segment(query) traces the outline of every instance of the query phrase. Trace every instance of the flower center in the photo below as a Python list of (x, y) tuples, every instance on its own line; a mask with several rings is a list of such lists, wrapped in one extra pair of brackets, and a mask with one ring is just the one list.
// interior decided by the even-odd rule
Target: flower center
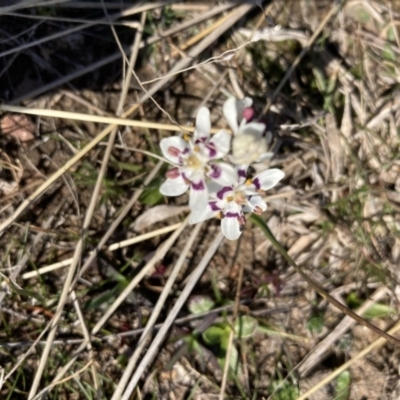
[(186, 164), (187, 166), (192, 168), (197, 169), (203, 168), (203, 164), (202, 162), (196, 155), (192, 154), (186, 160)]
[(240, 191), (236, 192), (235, 192), (234, 196), (234, 200), (237, 204), (241, 205), (245, 205), (246, 203), (246, 197), (244, 193)]

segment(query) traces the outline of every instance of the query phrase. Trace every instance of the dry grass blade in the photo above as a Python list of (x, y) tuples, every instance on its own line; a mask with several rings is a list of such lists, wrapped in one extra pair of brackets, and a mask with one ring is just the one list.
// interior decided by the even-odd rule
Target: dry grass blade
[[(37, 109), (3, 104), (0, 104), (0, 110), (11, 112), (21, 113), (38, 116), (68, 119), (82, 121), (87, 121), (92, 122), (134, 127), (151, 129), (155, 129), (171, 131), (175, 131), (180, 127), (176, 125), (146, 121), (137, 121), (126, 118), (129, 116), (125, 113), (123, 118), (113, 117), (105, 117), (79, 113), (54, 110)], [(185, 127), (186, 132), (193, 132), (194, 128), (190, 127)], [(99, 142), (97, 137), (95, 145)]]
[(77, 312), (79, 318), (80, 326), (82, 329), (85, 340), (87, 343), (87, 349), (89, 354), (90, 362), (92, 362), (91, 369), (92, 373), (92, 377), (95, 389), (98, 397), (99, 397), (100, 391), (99, 393), (100, 385), (98, 377), (98, 373), (94, 364), (93, 365), (94, 359), (94, 354), (92, 345), (89, 331), (87, 327), (83, 313), (77, 297), (75, 291), (71, 291), (71, 299)]
[[(105, 129), (81, 151), (73, 157), (56, 173), (43, 184), (30, 196), (21, 204), (11, 217), (7, 218), (0, 226), (0, 234), (22, 214), (26, 208), (56, 181), (59, 177), (99, 143), (116, 127), (111, 125)], [(191, 63), (193, 59), (211, 44), (214, 40), (239, 19), (240, 13), (245, 13), (254, 6), (252, 5), (243, 5), (236, 10), (235, 16), (218, 27), (212, 34), (207, 37), (194, 48), (189, 53), (187, 57), (177, 62), (170, 72), (172, 75), (181, 70)], [(172, 78), (168, 76), (160, 80), (144, 95), (140, 99), (139, 104), (141, 104), (160, 89)], [(135, 105), (122, 115), (126, 118), (139, 107)], [(57, 111), (47, 110), (49, 116), (55, 116), (59, 115)], [(0, 109), (11, 111), (10, 106), (0, 105)], [(88, 115), (86, 120), (91, 121), (93, 116)], [(121, 119), (117, 119), (117, 123), (122, 122)], [(42, 115), (40, 110), (35, 111)], [(30, 113), (29, 108), (25, 113)], [(145, 123), (140, 126), (147, 126)], [(74, 113), (71, 113), (71, 119)], [(13, 108), (15, 111), (17, 108)], [(157, 123), (159, 129), (160, 127)]]
[(179, 312), (199, 279), (208, 265), (224, 238), (223, 234), (220, 232), (210, 245), (199, 264), (190, 276), (190, 278), (174, 306), (169, 313), (167, 318), (152, 342), (145, 355), (138, 366), (125, 391), (121, 399), (124, 400), (128, 400), (132, 394), (140, 379), (144, 371), (153, 360), (161, 344)]
[[(320, 342), (318, 344), (296, 368), (300, 376), (304, 377), (318, 364), (322, 361), (329, 351), (334, 343), (336, 341), (342, 337), (355, 323), (355, 321), (347, 315), (335, 328), (331, 333)], [(356, 312), (361, 316), (373, 304), (379, 301), (387, 292), (387, 288), (379, 288), (371, 297), (371, 299), (366, 301)]]
[[(380, 337), (372, 343), (350, 360), (343, 364), (327, 377), (323, 379), (316, 385), (304, 394), (297, 398), (297, 400), (306, 400), (307, 398), (325, 385), (332, 381), (332, 380), (350, 367), (353, 363), (369, 354), (372, 351), (380, 347), (385, 344), (387, 338)], [(387, 332), (388, 335), (393, 335), (400, 330), (400, 323), (397, 323), (394, 327)]]
[[(110, 317), (126, 298), (134, 289), (143, 278), (147, 274), (152, 270), (157, 262), (164, 258), (166, 254), (177, 239), (181, 235), (183, 230), (186, 226), (188, 220), (180, 226), (163, 244), (156, 252), (151, 259), (141, 270), (123, 291), (113, 303), (111, 307), (106, 311), (102, 317), (92, 329), (90, 334), (96, 335)], [(55, 383), (62, 379), (65, 374), (74, 363), (78, 357), (81, 351), (85, 349), (88, 343), (85, 340), (75, 352), (73, 357), (71, 359), (62, 369), (57, 375), (50, 386), (41, 391), (42, 394), (51, 389)]]
[(199, 234), (202, 224), (197, 224), (193, 230), (180, 256), (172, 270), (162, 292), (159, 297), (151, 315), (142, 334), (139, 339), (138, 344), (128, 363), (124, 372), (119, 382), (111, 400), (119, 400), (126, 387), (129, 380), (142, 352), (147, 345), (150, 337), (151, 332), (170, 292), (173, 285), (174, 284), (187, 256)]
[[(111, 244), (108, 248), (109, 251), (114, 251), (155, 237), (158, 237), (164, 234), (174, 231), (182, 226), (182, 223), (178, 223), (172, 225), (149, 232), (120, 242)], [(73, 258), (70, 258), (54, 264), (39, 268), (38, 270), (27, 272), (22, 275), (22, 279), (29, 279), (38, 275), (44, 274), (57, 269), (64, 267), (70, 266)], [(80, 274), (82, 274), (86, 263), (90, 264), (93, 260), (93, 255), (97, 254), (97, 250), (89, 254), (90, 262), (85, 262), (85, 265), (81, 268)], [(103, 246), (97, 245), (99, 249)]]
[[(93, 72), (121, 58), (121, 53), (118, 51), (99, 60), (85, 67), (81, 67), (71, 73), (61, 77), (54, 81), (36, 88), (29, 92), (29, 93), (13, 99), (12, 103), (17, 103), (23, 101), (27, 98), (33, 98), (47, 92), (59, 87), (73, 80), (91, 72)], [(193, 18), (193, 20), (183, 22), (171, 28), (161, 32), (141, 42), (141, 48), (152, 45), (191, 27), (233, 7), (235, 3), (227, 3), (214, 8), (198, 16)], [(147, 7), (152, 7), (152, 5), (149, 6), (145, 5), (134, 9), (136, 13), (141, 12)]]
[[(56, 333), (57, 325), (61, 317), (61, 314), (67, 299), (68, 294), (72, 289), (73, 278), (82, 254), (84, 250), (84, 241), (86, 237), (98, 199), (101, 188), (103, 184), (103, 180), (108, 164), (116, 134), (116, 129), (114, 129), (109, 138), (108, 146), (105, 152), (101, 166), (93, 192), (89, 206), (87, 210), (83, 224), (81, 237), (77, 244), (67, 277), (65, 281), (64, 285), (57, 308), (56, 315), (53, 321), (46, 345), (43, 350), (43, 352), (29, 395), (29, 399), (33, 398), (36, 394)], [(136, 34), (130, 60), (130, 69), (135, 65), (141, 39), (141, 29)], [(129, 74), (125, 82), (118, 107), (117, 114), (121, 113), (122, 108), (126, 98), (127, 90), (130, 80), (131, 74)], [(142, 16), (142, 23), (144, 23), (144, 19)]]
[(25, 0), (16, 4), (9, 6), (0, 7), (0, 15), (1, 15), (8, 12), (21, 9), (28, 8), (35, 6), (50, 6), (59, 4), (67, 2), (69, 0), (49, 0), (45, 1), (29, 0)]
[[(65, 36), (69, 35), (73, 33), (87, 28), (93, 26), (97, 24), (97, 21), (90, 21), (90, 22), (71, 28), (67, 30), (50, 35), (39, 40), (34, 41), (20, 46), (15, 47), (9, 50), (0, 53), (0, 57), (4, 57), (12, 54), (17, 52), (24, 51), (34, 46), (40, 45), (46, 42)], [(124, 13), (119, 13), (111, 17), (116, 19), (122, 16)]]
[[(326, 300), (344, 313), (352, 318), (359, 323), (378, 334), (380, 336), (395, 345), (400, 347), (400, 340), (383, 331), (365, 319), (359, 316), (348, 307), (333, 297), (318, 283), (313, 279), (296, 264), (281, 245), (275, 238), (266, 224), (262, 223), (262, 228), (274, 246), (303, 279), (320, 295)], [(257, 221), (257, 217), (253, 215), (253, 221)]]
[[(157, 1), (138, 4), (107, 1), (65, 2), (19, 0), (15, 12), (0, 15), (0, 98), (0, 187), (0, 335), (1, 341), (0, 398), (17, 398), (30, 391), (30, 399), (83, 397), (88, 398), (186, 398), (357, 399), (365, 398), (394, 399), (400, 392), (399, 374), (395, 367), (400, 360), (399, 331), (391, 337), (390, 330), (399, 320), (400, 283), (397, 271), (400, 258), (400, 173), (398, 128), (400, 122), (399, 79), (400, 8), (396, 1), (387, 6), (375, 0), (239, 2), (227, 0), (222, 4)], [(247, 171), (249, 178), (271, 168), (280, 168), (286, 177), (261, 197), (268, 206), (263, 216), (248, 216), (239, 243), (215, 237), (231, 220), (213, 220), (202, 226), (188, 226), (187, 199), (194, 198), (192, 191), (176, 197), (164, 196), (165, 178), (174, 175), (177, 166), (159, 154), (161, 140), (185, 133), (183, 138), (191, 143), (194, 122), (201, 129), (200, 107), (208, 107), (214, 133), (240, 121), (240, 114), (229, 115), (224, 103), (233, 93), (237, 98), (250, 97), (253, 105), (242, 112), (248, 123), (264, 123), (273, 159), (254, 164)], [(265, 223), (274, 236), (269, 240), (264, 231)], [(243, 140), (253, 137), (247, 129)], [(230, 163), (229, 153), (221, 161)]]

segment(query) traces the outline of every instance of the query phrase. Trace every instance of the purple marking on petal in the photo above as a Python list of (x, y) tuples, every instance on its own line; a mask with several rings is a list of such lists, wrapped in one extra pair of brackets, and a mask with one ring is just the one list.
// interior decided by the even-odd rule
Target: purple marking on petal
[(181, 152), (181, 150), (173, 146), (169, 146), (167, 150), (168, 154), (174, 157), (179, 157), (179, 156)]
[(188, 183), (192, 183), (190, 181), (182, 171), (181, 173), (183, 180), (184, 178), (185, 183), (190, 184)]
[(217, 152), (214, 148), (209, 145), (207, 145), (206, 148), (209, 152), (208, 156), (210, 157), (208, 158), (214, 158), (216, 156)]
[(205, 186), (203, 181), (201, 181), (197, 183), (192, 182), (191, 184), (191, 188), (194, 190), (199, 191), (201, 191), (205, 189)]
[(259, 179), (256, 176), (256, 178), (252, 180), (252, 182), (256, 188), (257, 191), (260, 190), (261, 186)]
[(246, 170), (241, 168), (239, 169), (238, 170), (238, 174), (239, 178), (246, 178)]
[(220, 177), (221, 175), (222, 169), (216, 164), (210, 164), (210, 166), (212, 170), (211, 174), (207, 175), (212, 179), (215, 179)]
[(226, 186), (224, 187), (216, 193), (216, 196), (220, 199), (222, 200), (224, 197), (225, 193), (226, 193), (232, 190), (232, 188), (228, 186)]
[(212, 211), (219, 211), (222, 209), (217, 206), (217, 202), (215, 201), (211, 201), (208, 203)]
[(226, 213), (225, 212), (225, 217), (232, 218), (238, 218), (236, 219), (240, 218), (240, 214), (236, 212), (232, 212), (230, 211)]
[(194, 143), (197, 144), (204, 143), (206, 142), (208, 138), (204, 136), (197, 138)]
[(171, 179), (175, 179), (179, 177), (181, 174), (178, 168), (172, 168), (166, 172), (166, 177)]
[(182, 152), (182, 154), (186, 154), (185, 155), (189, 153), (190, 151), (189, 147), (186, 147)]
[(239, 224), (242, 226), (244, 226), (246, 222), (245, 216), (242, 214), (243, 215), (239, 215), (237, 219)]

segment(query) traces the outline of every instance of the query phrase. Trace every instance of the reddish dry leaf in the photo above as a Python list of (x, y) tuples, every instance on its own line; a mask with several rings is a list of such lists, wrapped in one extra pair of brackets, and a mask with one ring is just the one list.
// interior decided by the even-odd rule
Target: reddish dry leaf
[(9, 134), (17, 139), (21, 142), (25, 142), (33, 140), (35, 137), (34, 133), (36, 128), (34, 123), (24, 114), (8, 114), (3, 117), (0, 121), (0, 129), (3, 134)]

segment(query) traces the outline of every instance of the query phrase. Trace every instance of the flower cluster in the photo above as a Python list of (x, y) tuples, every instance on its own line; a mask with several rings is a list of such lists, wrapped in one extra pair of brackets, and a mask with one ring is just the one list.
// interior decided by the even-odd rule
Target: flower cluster
[(271, 139), (266, 132), (265, 124), (253, 121), (254, 115), (254, 110), (251, 106), (253, 101), (248, 98), (241, 100), (231, 97), (224, 103), (223, 113), (234, 135), (225, 130), (221, 130), (214, 135), (210, 135), (211, 130), (210, 113), (207, 107), (203, 107), (199, 110), (196, 120), (195, 129), (192, 139), (186, 140), (177, 136), (162, 139), (160, 145), (163, 155), (173, 166), (166, 174), (166, 181), (160, 186), (160, 192), (167, 196), (178, 196), (190, 189), (189, 205), (191, 210), (190, 224), (194, 224), (213, 217), (221, 218), (221, 229), (225, 236), (232, 241), (238, 239), (245, 225), (245, 213), (252, 212), (259, 214), (266, 210), (267, 206), (262, 196), (265, 191), (275, 186), (284, 176), (283, 170), (275, 169), (269, 169), (251, 178), (247, 176), (247, 170), (249, 165), (254, 162), (258, 162), (271, 158), (273, 154), (268, 151), (268, 146)]

